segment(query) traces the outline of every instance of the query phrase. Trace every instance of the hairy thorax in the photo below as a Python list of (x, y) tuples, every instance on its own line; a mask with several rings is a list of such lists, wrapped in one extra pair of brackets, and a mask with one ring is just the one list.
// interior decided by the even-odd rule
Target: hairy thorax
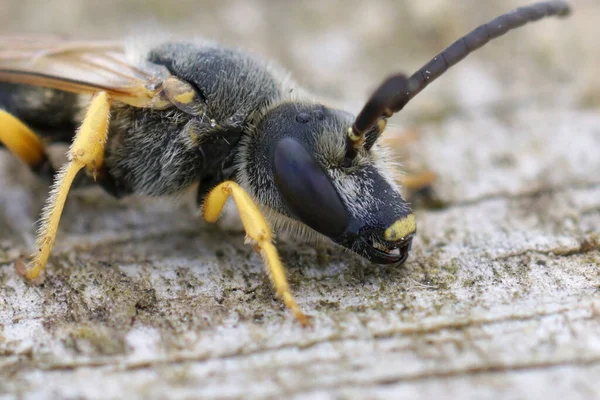
[(149, 61), (166, 67), (170, 73), (192, 84), (202, 102), (202, 108), (198, 115), (189, 115), (173, 107), (167, 110), (142, 109), (116, 104), (113, 108), (105, 165), (117, 187), (113, 189), (114, 194), (121, 196), (136, 193), (156, 196), (176, 194), (196, 182), (215, 184), (224, 178), (223, 170), (232, 158), (236, 146), (242, 135), (252, 128), (254, 122), (268, 107), (282, 98), (282, 78), (268, 64), (245, 53), (206, 44), (180, 43), (166, 43), (151, 50), (148, 55)]

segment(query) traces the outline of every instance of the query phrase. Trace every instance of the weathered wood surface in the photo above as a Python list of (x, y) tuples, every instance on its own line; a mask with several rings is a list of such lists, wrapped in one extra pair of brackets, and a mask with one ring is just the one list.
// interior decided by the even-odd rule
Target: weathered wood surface
[[(274, 296), (259, 258), (246, 246), (234, 216), (219, 228), (206, 226), (188, 205), (143, 199), (113, 200), (96, 189), (74, 192), (68, 203), (57, 244), (42, 286), (28, 285), (15, 273), (15, 260), (30, 251), (36, 217), (47, 189), (7, 153), (0, 153), (0, 397), (162, 398), (166, 397), (287, 398), (595, 398), (600, 393), (600, 85), (595, 74), (600, 52), (595, 44), (600, 7), (583, 1), (571, 22), (549, 22), (516, 33), (461, 66), (423, 94), (397, 122), (389, 137), (414, 131), (415, 140), (404, 142), (401, 154), (407, 167), (430, 167), (440, 176), (436, 190), (448, 204), (443, 210), (416, 210), (419, 233), (408, 262), (401, 268), (376, 267), (336, 248), (318, 252), (312, 246), (284, 240), (279, 244), (297, 301), (315, 319), (313, 329), (302, 329)], [(383, 25), (357, 28), (366, 42), (347, 42), (348, 17), (375, 11), (358, 7), (335, 17), (335, 2), (311, 10), (331, 23), (314, 33), (297, 5), (289, 11), (297, 36), (240, 41), (278, 57), (315, 88), (344, 100), (355, 110), (379, 78), (400, 64), (414, 68), (457, 34), (509, 6), (472, 7), (469, 13), (400, 4), (401, 10), (383, 14)], [(416, 45), (401, 35), (419, 24), (401, 18), (409, 11), (416, 21), (432, 21), (419, 32), (431, 41), (413, 57), (392, 55), (390, 33), (398, 35), (396, 46), (415, 50)], [(244, 15), (264, 12), (270, 22), (286, 17), (278, 7), (259, 2)], [(240, 23), (227, 40), (242, 38), (245, 25)], [(347, 68), (338, 68), (370, 51), (369, 58)], [(235, 16), (243, 2), (230, 4), (225, 14)], [(216, 21), (202, 32), (219, 33)], [(370, 48), (380, 39), (389, 50)], [(395, 16), (406, 25), (389, 28)], [(342, 79), (358, 84), (338, 87)], [(41, 17), (34, 12), (29, 23), (34, 24)], [(192, 30), (191, 16), (183, 26)], [(324, 58), (330, 50), (338, 59)], [(82, 16), (92, 7), (81, 6)], [(309, 60), (321, 56), (322, 64)]]

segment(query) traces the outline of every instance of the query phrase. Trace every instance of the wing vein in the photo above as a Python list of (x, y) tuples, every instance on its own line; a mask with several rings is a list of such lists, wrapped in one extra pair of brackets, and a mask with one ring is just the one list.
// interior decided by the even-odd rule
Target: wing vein
[(103, 90), (112, 95), (114, 99), (138, 107), (165, 107), (164, 100), (159, 97), (164, 82), (170, 75), (166, 68), (148, 62), (137, 64), (132, 63), (127, 60), (124, 47), (121, 43), (112, 41), (75, 41), (57, 37), (23, 36), (0, 36), (0, 82), (34, 85), (77, 93), (90, 94)]

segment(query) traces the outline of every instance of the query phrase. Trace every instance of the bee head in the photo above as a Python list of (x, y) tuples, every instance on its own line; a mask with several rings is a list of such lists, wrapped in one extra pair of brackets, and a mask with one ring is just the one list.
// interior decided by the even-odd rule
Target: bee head
[(416, 228), (414, 218), (408, 205), (402, 198), (398, 188), (391, 177), (391, 166), (382, 148), (378, 147), (377, 139), (384, 130), (387, 118), (398, 112), (423, 89), (468, 55), (491, 40), (527, 23), (552, 15), (563, 17), (569, 15), (570, 9), (568, 3), (557, 0), (537, 3), (514, 10), (478, 27), (449, 46), (408, 78), (401, 73), (390, 76), (378, 87), (356, 118), (347, 113), (314, 104), (294, 103), (283, 103), (268, 111), (257, 125), (255, 131), (243, 140), (238, 162), (240, 182), (265, 206), (274, 212), (272, 221), (298, 227), (306, 226), (370, 260), (379, 263), (400, 263), (406, 260)]
[(238, 163), (242, 183), (261, 204), (272, 211), (271, 220), (275, 225), (305, 231), (307, 227), (371, 261), (382, 264), (401, 263), (406, 260), (416, 228), (410, 207), (403, 199), (391, 173), (392, 166), (386, 156), (385, 150), (377, 144), (376, 140), (385, 124), (380, 122), (369, 129), (360, 147), (355, 146), (348, 133), (356, 119), (352, 115), (343, 111), (331, 109), (318, 104), (284, 103), (267, 112), (251, 135), (243, 139), (241, 154)]

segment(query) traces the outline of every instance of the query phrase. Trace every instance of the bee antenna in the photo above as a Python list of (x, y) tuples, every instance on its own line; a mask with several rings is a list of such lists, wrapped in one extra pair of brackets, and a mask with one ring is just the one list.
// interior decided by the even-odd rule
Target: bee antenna
[(547, 1), (533, 4), (515, 9), (496, 18), (489, 22), (478, 27), (449, 46), (417, 71), (410, 77), (408, 102), (429, 84), (443, 74), (451, 67), (463, 59), (472, 52), (478, 49), (492, 40), (506, 33), (527, 23), (539, 20), (545, 17), (554, 16), (564, 17), (569, 15), (571, 10), (569, 4), (563, 1)]
[(410, 99), (409, 94), (409, 80), (404, 74), (398, 74), (390, 77), (381, 84), (369, 99), (358, 115), (353, 125), (348, 131), (348, 136), (350, 145), (354, 150), (362, 145), (365, 140), (366, 133), (376, 126), (381, 119), (387, 119), (402, 108)]
[[(370, 132), (381, 119), (385, 120), (401, 109), (413, 98), (432, 82), (443, 74), (451, 67), (490, 41), (506, 33), (527, 23), (551, 16), (565, 17), (569, 15), (571, 11), (569, 4), (564, 1), (557, 0), (537, 3), (527, 6), (517, 8), (481, 25), (456, 41), (445, 49), (407, 79), (405, 75), (399, 74), (390, 77), (383, 82), (367, 102), (357, 117), (352, 127), (348, 132), (349, 146), (356, 151), (365, 141), (365, 135)], [(378, 130), (373, 138), (367, 138), (367, 147), (371, 147), (383, 130)]]

